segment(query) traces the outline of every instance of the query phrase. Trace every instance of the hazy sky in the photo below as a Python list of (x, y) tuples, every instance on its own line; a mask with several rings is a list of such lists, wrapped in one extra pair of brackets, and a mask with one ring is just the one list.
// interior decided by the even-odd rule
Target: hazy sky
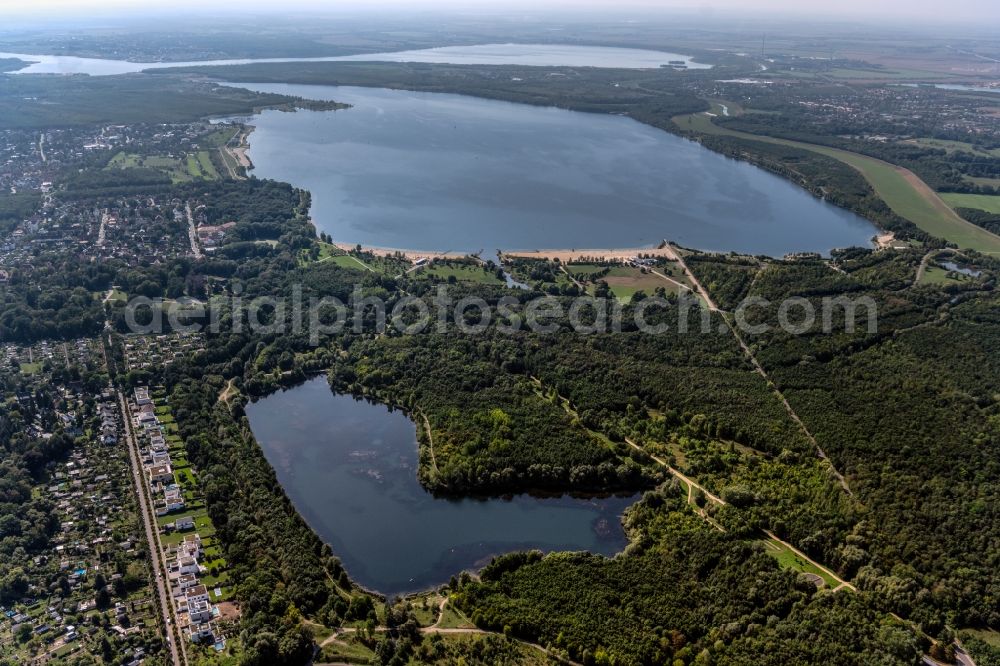
[(868, 17), (893, 17), (902, 23), (911, 20), (952, 22), (958, 20), (975, 20), (982, 23), (1000, 23), (1000, 3), (996, 0), (842, 0), (832, 2), (813, 2), (798, 0), (349, 0), (345, 1), (291, 0), (279, 2), (254, 0), (0, 0), (0, 27), (4, 16), (20, 16), (42, 13), (65, 18), (67, 14), (147, 13), (151, 11), (178, 14), (184, 11), (238, 8), (271, 11), (316, 9), (324, 12), (363, 9), (384, 9), (388, 8), (474, 10), (499, 11), (505, 9), (538, 10), (552, 9), (571, 10), (604, 10), (619, 12), (641, 9), (650, 10), (686, 10), (693, 13), (716, 15), (737, 12), (744, 15), (756, 11), (790, 13), (798, 15), (832, 15), (846, 19)]

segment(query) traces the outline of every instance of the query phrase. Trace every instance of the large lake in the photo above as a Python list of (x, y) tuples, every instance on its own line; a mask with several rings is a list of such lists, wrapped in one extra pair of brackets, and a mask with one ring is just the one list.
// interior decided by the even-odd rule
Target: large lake
[(296, 509), (342, 560), (353, 580), (369, 588), (390, 595), (416, 591), (442, 584), (459, 571), (484, 566), (493, 555), (520, 549), (583, 550), (610, 555), (621, 550), (627, 543), (619, 517), (637, 497), (614, 497), (601, 499), (541, 498), (520, 495), (507, 499), (444, 499), (432, 497), (417, 481), (417, 443), (414, 423), (400, 412), (332, 392), (325, 377), (319, 377), (246, 406), (246, 412), (254, 434)]
[(22, 74), (85, 74), (97, 76), (136, 73), (144, 70), (174, 67), (229, 65), (275, 62), (406, 62), (463, 64), (549, 66), (595, 67), (637, 69), (657, 68), (682, 61), (688, 69), (703, 69), (711, 66), (693, 62), (689, 56), (667, 52), (625, 48), (547, 44), (485, 44), (342, 56), (303, 58), (230, 59), (200, 61), (147, 63), (118, 60), (65, 56), (0, 53), (0, 58), (16, 58), (33, 63), (15, 73)]
[(835, 247), (868, 246), (877, 229), (862, 218), (819, 200), (792, 183), (749, 164), (723, 157), (694, 143), (624, 117), (583, 113), (453, 95), (368, 88), (273, 84), (240, 84), (253, 89), (349, 103), (350, 109), (333, 112), (265, 112), (254, 119), (249, 152), (256, 176), (284, 181), (309, 190), (313, 196), (312, 215), (319, 229), (341, 242), (436, 251), (523, 250), (546, 248), (622, 248), (654, 245), (665, 239), (696, 248), (777, 256), (796, 251), (826, 252)]

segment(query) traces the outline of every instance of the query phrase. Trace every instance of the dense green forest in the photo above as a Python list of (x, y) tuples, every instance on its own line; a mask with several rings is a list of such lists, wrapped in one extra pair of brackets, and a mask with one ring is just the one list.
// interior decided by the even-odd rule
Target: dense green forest
[[(163, 383), (220, 539), (242, 609), (239, 662), (252, 665), (301, 664), (313, 656), (313, 639), (301, 618), (330, 626), (377, 620), (377, 599), (356, 587), (336, 557), (296, 512), (255, 441), (242, 411), (245, 402), (323, 371), (333, 388), (402, 408), (418, 426), (421, 482), (442, 494), (497, 494), (528, 490), (568, 491), (649, 490), (625, 519), (633, 544), (620, 556), (521, 553), (498, 557), (476, 580), (466, 576), (452, 586), (453, 600), (481, 628), (563, 651), (580, 664), (853, 663), (914, 664), (934, 639), (948, 645), (955, 629), (1000, 629), (1000, 385), (1000, 305), (994, 287), (1000, 261), (971, 253), (958, 258), (985, 271), (982, 277), (943, 285), (918, 283), (918, 271), (927, 250), (944, 246), (888, 209), (856, 171), (830, 158), (770, 143), (704, 136), (706, 147), (769, 169), (921, 246), (890, 251), (853, 248), (792, 260), (685, 252), (687, 264), (724, 311), (751, 295), (771, 301), (749, 312), (750, 323), (774, 323), (780, 299), (866, 298), (878, 308), (876, 329), (844, 330), (846, 314), (835, 311), (833, 333), (746, 333), (748, 346), (768, 377), (758, 374), (721, 314), (695, 307), (688, 313), (690, 330), (646, 335), (631, 322), (640, 300), (623, 307), (622, 329), (578, 335), (559, 317), (551, 333), (503, 332), (496, 321), (474, 334), (380, 330), (374, 310), (365, 310), (359, 327), (310, 339), (307, 330), (259, 332), (234, 328), (228, 308), (200, 354), (157, 371), (114, 369), (121, 384)], [(334, 296), (346, 303), (377, 295), (391, 307), (407, 296), (431, 303), (436, 283), (418, 274), (347, 268), (321, 255), (308, 215), (309, 195), (286, 184), (256, 179), (175, 184), (151, 169), (66, 174), (60, 195), (101, 205), (123, 193), (154, 193), (190, 202), (209, 224), (236, 221), (223, 246), (208, 257), (97, 264), (57, 253), (12, 272), (0, 316), (0, 339), (18, 341), (98, 335), (107, 316), (99, 295), (115, 283), (130, 295), (177, 297)], [(466, 94), (587, 111), (620, 113), (669, 130), (671, 116), (705, 109), (706, 102), (678, 82), (698, 80), (698, 74), (559, 68), (555, 78), (529, 68), (355, 63), (295, 63), (226, 68), (227, 79), (368, 85)], [(0, 127), (92, 122), (169, 121), (295, 101), (160, 75), (81, 81), (77, 77), (0, 79)], [(56, 528), (29, 489), (70, 446), (62, 434), (44, 441), (19, 434), (34, 415), (14, 400), (0, 408), (0, 560), (9, 564), (0, 578), (0, 602), (24, 592), (15, 561), (48, 541)], [(548, 263), (515, 260), (511, 270), (533, 286), (525, 291), (472, 283), (454, 283), (452, 296), (476, 295), (495, 306), (504, 296), (515, 315), (544, 290), (565, 306), (577, 290)], [(941, 188), (971, 174), (990, 176), (993, 163), (962, 160), (949, 171), (937, 149), (873, 147), (865, 151), (907, 165)], [(763, 529), (789, 541), (856, 587), (823, 591), (766, 552)], [(419, 633), (385, 663), (416, 653), (443, 663), (511, 661), (513, 643), (494, 641), (472, 649), (421, 643)], [(732, 122), (742, 129), (818, 141), (806, 114), (794, 122), (761, 115)], [(726, 501), (722, 507), (681, 486), (650, 455), (655, 455)], [(37, 207), (37, 198), (0, 196), (0, 226)], [(988, 666), (991, 648), (971, 634), (964, 640)], [(118, 303), (107, 306), (114, 329), (126, 332), (124, 311)], [(657, 321), (676, 322), (681, 306), (673, 296)], [(52, 95), (73, 101), (73, 112), (46, 106)], [(962, 210), (971, 221), (992, 230), (993, 217)], [(122, 100), (109, 110), (100, 93)], [(272, 323), (294, 313), (271, 311)], [(858, 150), (856, 140), (832, 142)]]
[[(581, 111), (630, 114), (645, 122), (667, 128), (672, 116), (707, 109), (704, 101), (678, 86), (679, 76), (676, 72), (651, 70), (622, 70), (599, 68), (452, 65), (411, 63), (316, 62), (311, 63), (263, 63), (226, 67), (203, 66), (154, 70), (154, 74), (175, 73), (193, 73), (238, 82), (368, 86), (429, 92), (455, 93), (528, 104), (557, 107)], [(655, 82), (657, 89), (640, 88), (641, 83)], [(622, 81), (635, 81), (636, 85), (622, 85)]]
[(117, 268), (114, 264), (95, 264), (80, 261), (74, 251), (27, 266), (13, 269), (8, 283), (0, 288), (0, 301), (3, 305), (0, 314), (0, 340), (23, 342), (45, 338), (64, 339), (98, 334), (103, 327), (105, 314), (98, 291), (107, 288)]
[(0, 508), (0, 605), (5, 605), (27, 593), (28, 579), (22, 570), (27, 555), (32, 555), (42, 550), (59, 529), (58, 519), (50, 500), (32, 497), (32, 486), (45, 478), (50, 464), (63, 458), (73, 446), (73, 439), (60, 431), (50, 438), (32, 437), (26, 433), (27, 426), (35, 417), (35, 401), (51, 405), (54, 396), (39, 394), (23, 404), (14, 403), (0, 408)]
[[(674, 655), (690, 643), (722, 661), (756, 655), (776, 663), (821, 657), (844, 664), (851, 649), (880, 651), (905, 661), (915, 648), (911, 634), (871, 615), (873, 607), (916, 620), (932, 637), (951, 626), (997, 623), (989, 592), (995, 567), (990, 551), (995, 507), (990, 449), (995, 370), (975, 360), (997, 355), (978, 332), (994, 322), (992, 301), (974, 283), (958, 296), (933, 288), (909, 288), (919, 253), (838, 252), (836, 272), (820, 260), (780, 261), (710, 255), (689, 256), (691, 267), (731, 302), (746, 292), (776, 300), (786, 296), (871, 295), (882, 307), (878, 330), (813, 336), (765, 335), (755, 342), (761, 359), (849, 483), (857, 499), (848, 497), (813, 454), (811, 446), (728, 333), (718, 332), (719, 315), (707, 315), (711, 333), (647, 335), (631, 330), (586, 336), (565, 332), (550, 334), (373, 336), (376, 320), (366, 317), (363, 334), (341, 333), (312, 348), (305, 335), (220, 334), (194, 364), (177, 363), (167, 373), (177, 417), (212, 490), (207, 493), (231, 559), (247, 576), (240, 598), (251, 598), (280, 579), (282, 596), (248, 616), (248, 641), (272, 622), (286, 628), (288, 653), (261, 642), (258, 653), (290, 664), (305, 638), (280, 620), (289, 605), (334, 624), (357, 615), (337, 599), (329, 579), (350, 590), (349, 578), (288, 504), (246, 427), (213, 400), (230, 377), (250, 395), (262, 394), (329, 367), (332, 386), (403, 407), (420, 426), (426, 415), (434, 439), (435, 463), (422, 426), (421, 477), (429, 487), (447, 491), (488, 492), (521, 487), (639, 487), (656, 481), (648, 459), (624, 445), (625, 437), (668, 459), (733, 504), (714, 515), (730, 532), (720, 536), (693, 515), (671, 519), (698, 523), (686, 547), (668, 546), (666, 552), (719, 552), (712, 560), (751, 563), (743, 574), (726, 570), (697, 597), (733, 636), (679, 615), (665, 593), (630, 582), (637, 575), (669, 580), (691, 573), (650, 555), (666, 546), (639, 548), (621, 563), (577, 556), (548, 558), (463, 588), (464, 602), (482, 625), (573, 650), (577, 657), (617, 654), (628, 662), (639, 650)], [(307, 238), (304, 227), (255, 255), (221, 255), (186, 270), (218, 272), (241, 282), (247, 295), (287, 293), (300, 283), (309, 295), (334, 295), (349, 303), (355, 284), (392, 302), (403, 292), (430, 299), (431, 283), (415, 277), (398, 280), (325, 262), (299, 265), (293, 248)], [(634, 589), (631, 612), (673, 619), (641, 641), (606, 642), (606, 622), (631, 624), (611, 605), (582, 619), (569, 609), (551, 612), (560, 597), (549, 580), (599, 580), (610, 589)], [(746, 555), (759, 528), (769, 528), (855, 581), (862, 593), (815, 598), (763, 555)], [(733, 576), (756, 580), (771, 569), (782, 610), (758, 622), (739, 609)], [(801, 627), (826, 632), (863, 617), (866, 637), (847, 644), (802, 640)], [(298, 197), (278, 186), (265, 190), (296, 229)], [(505, 290), (468, 284), (456, 286), (494, 302)], [(220, 218), (240, 218), (238, 196), (219, 210)], [(639, 520), (640, 543), (663, 538)], [(917, 371), (933, 348), (932, 376)], [(929, 396), (949, 396), (928, 413)], [(253, 529), (245, 528), (240, 515), (256, 515)], [(323, 569), (332, 576), (323, 584), (312, 577)], [(920, 520), (913, 520), (914, 498), (920, 498)], [(536, 294), (517, 291), (519, 305)], [(714, 581), (707, 568), (695, 579)], [(676, 646), (671, 629), (686, 636)], [(957, 498), (980, 497), (972, 506)]]
[(14, 229), (20, 222), (29, 217), (38, 210), (42, 197), (36, 192), (14, 193), (0, 193), (0, 232), (8, 233)]
[(27, 63), (21, 60), (14, 58), (0, 58), (0, 72), (15, 71), (27, 65)]
[(565, 649), (572, 659), (584, 664), (733, 663), (913, 664), (921, 651), (913, 634), (867, 607), (855, 594), (816, 592), (815, 587), (780, 566), (763, 552), (763, 547), (715, 530), (686, 509), (681, 489), (674, 483), (646, 496), (629, 511), (627, 524), (640, 538), (625, 554), (610, 559), (585, 553), (560, 553), (542, 557), (540, 553), (512, 554), (497, 558), (481, 572), (480, 580), (466, 582), (457, 593), (458, 602), (482, 627)]
[(575, 422), (562, 408), (547, 400), (521, 370), (520, 348), (500, 338), (476, 340), (434, 335), (382, 338), (371, 343), (356, 342), (349, 348), (349, 355), (331, 370), (332, 388), (370, 396), (408, 410), (420, 426), (425, 416), (431, 432), (422, 427), (421, 480), (431, 489), (449, 492), (504, 492), (529, 489), (612, 490), (650, 486), (662, 477), (644, 469), (628, 458), (628, 446), (615, 446)]
[(760, 262), (746, 257), (719, 255), (694, 254), (687, 261), (688, 267), (709, 292), (720, 308), (731, 310), (738, 306), (746, 297), (755, 277), (761, 268)]
[(193, 121), (209, 116), (249, 113), (256, 109), (273, 106), (294, 106), (299, 100), (282, 95), (255, 93), (245, 89), (223, 86), (173, 77), (151, 77), (140, 75), (108, 76), (46, 76), (0, 75), (0, 129), (23, 129), (63, 127), (118, 123), (167, 123)]
[[(988, 283), (979, 282), (951, 295), (929, 287), (906, 292), (864, 290), (879, 303), (878, 331), (874, 334), (793, 336), (781, 333), (762, 334), (757, 341), (759, 360), (848, 481), (867, 511), (852, 540), (858, 572), (856, 582), (876, 593), (883, 603), (934, 628), (947, 617), (959, 625), (998, 624), (1000, 610), (991, 591), (1000, 583), (996, 577), (997, 501), (997, 385), (1000, 336), (996, 299)], [(755, 282), (753, 293), (774, 300), (788, 295), (815, 298), (820, 294), (854, 292), (864, 288), (852, 278), (813, 263), (772, 266)], [(980, 262), (992, 266), (996, 261), (979, 257)]]

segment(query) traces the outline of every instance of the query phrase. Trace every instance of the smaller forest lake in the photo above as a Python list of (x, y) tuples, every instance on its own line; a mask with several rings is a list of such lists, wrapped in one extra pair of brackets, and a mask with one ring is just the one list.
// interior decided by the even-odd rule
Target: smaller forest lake
[(354, 580), (368, 588), (389, 595), (414, 592), (445, 583), (453, 574), (485, 565), (494, 554), (526, 549), (588, 551), (612, 556), (628, 544), (619, 517), (639, 496), (583, 499), (566, 496), (546, 498), (518, 495), (511, 498), (472, 499), (437, 499), (417, 482), (417, 444), (415, 424), (399, 411), (332, 392), (325, 377), (321, 376), (245, 406), (251, 428), (289, 498), (306, 521), (332, 548)]

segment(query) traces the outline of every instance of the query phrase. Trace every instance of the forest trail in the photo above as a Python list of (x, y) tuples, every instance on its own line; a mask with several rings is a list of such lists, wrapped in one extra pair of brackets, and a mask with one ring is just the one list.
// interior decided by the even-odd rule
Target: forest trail
[(709, 293), (701, 284), (690, 270), (679, 252), (673, 252), (673, 256), (699, 295), (708, 305), (709, 309), (722, 313), (722, 317), (754, 369), (765, 381), (779, 399), (786, 411), (815, 449), (819, 458), (827, 462), (832, 473), (846, 493), (850, 496), (854, 496), (845, 478), (836, 468), (810, 431), (794, 410), (784, 395), (770, 377), (751, 349), (728, 316), (716, 306)]
[[(728, 504), (724, 500), (709, 491), (703, 486), (677, 470), (664, 460), (647, 452), (635, 442), (626, 437), (625, 441), (632, 447), (644, 453), (665, 468), (673, 475), (688, 485), (688, 503), (693, 505), (693, 489), (698, 488), (707, 499), (721, 506)], [(845, 588), (856, 592), (856, 587), (843, 579), (828, 568), (808, 556), (786, 541), (778, 537), (769, 530), (761, 530), (769, 539), (783, 546), (800, 558), (814, 566), (828, 575), (838, 583), (832, 589), (836, 591)], [(711, 524), (722, 532), (726, 530), (702, 510), (698, 513)]]
[(238, 392), (234, 385), (234, 379), (230, 378), (225, 387), (218, 397), (218, 402), (222, 402), (228, 404), (231, 398)]
[(438, 471), (438, 467), (436, 463), (436, 459), (434, 447), (433, 434), (431, 426), (428, 419), (422, 410), (420, 413), (422, 418), (425, 429), (427, 433), (432, 467), (436, 474)]

